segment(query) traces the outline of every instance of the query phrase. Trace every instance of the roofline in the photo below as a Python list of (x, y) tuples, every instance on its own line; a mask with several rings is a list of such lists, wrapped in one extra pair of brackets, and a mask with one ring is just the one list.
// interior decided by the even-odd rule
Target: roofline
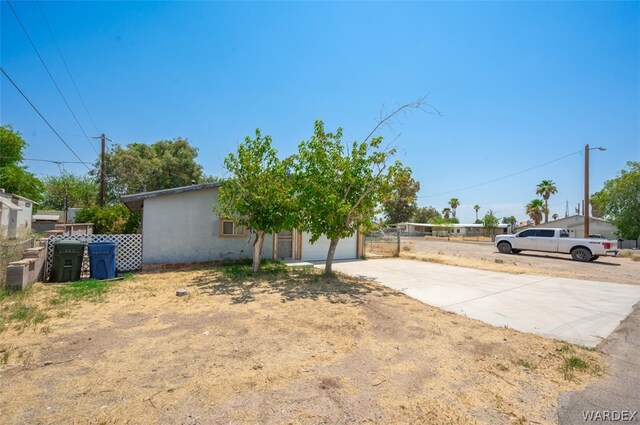
[(212, 183), (206, 183), (179, 187), (159, 190), (125, 195), (120, 197), (121, 201), (132, 211), (138, 211), (141, 209), (142, 205), (146, 199), (193, 191), (212, 188), (217, 188), (221, 186), (221, 182), (214, 182)]
[[(576, 218), (576, 217), (583, 218), (583, 222), (585, 217), (581, 214), (575, 214), (567, 217), (558, 218), (557, 220), (553, 220), (548, 222), (549, 223), (539, 223), (542, 224), (549, 224), (569, 219)], [(597, 217), (590, 216), (588, 221), (599, 221), (604, 222), (609, 224), (613, 224), (611, 222), (605, 219)]]
[(10, 198), (15, 197), (25, 201), (30, 202), (34, 204), (39, 205), (39, 203), (37, 202), (22, 196), (16, 194), (12, 194), (7, 192), (2, 192), (4, 193), (0, 193), (0, 196), (2, 196), (6, 198)]
[[(471, 223), (467, 224), (451, 223), (436, 223), (438, 224), (426, 223), (402, 222), (404, 223), (397, 223), (396, 226), (401, 225), (427, 226), (432, 227), (468, 227), (472, 228), (483, 227), (485, 226), (482, 224)], [(493, 227), (498, 228), (508, 228), (510, 225), (500, 223)]]

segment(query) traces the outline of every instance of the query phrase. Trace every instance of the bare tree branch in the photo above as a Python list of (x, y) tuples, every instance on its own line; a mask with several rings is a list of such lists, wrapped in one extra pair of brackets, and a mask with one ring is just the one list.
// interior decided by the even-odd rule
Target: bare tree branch
[[(426, 102), (426, 96), (423, 96), (415, 101), (403, 104), (385, 116), (382, 116), (376, 125), (363, 141), (366, 142), (377, 132), (380, 127), (384, 125), (395, 117), (402, 112), (411, 109), (417, 109), (430, 114), (434, 114), (441, 115), (440, 111), (431, 105)], [(428, 110), (427, 107), (431, 109), (431, 111)]]

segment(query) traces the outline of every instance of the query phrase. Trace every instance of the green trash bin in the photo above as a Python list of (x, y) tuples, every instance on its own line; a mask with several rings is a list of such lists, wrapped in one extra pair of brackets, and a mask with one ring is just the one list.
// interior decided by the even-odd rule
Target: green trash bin
[(54, 282), (63, 282), (76, 281), (80, 280), (85, 243), (75, 240), (64, 240), (54, 243), (53, 267), (50, 280)]

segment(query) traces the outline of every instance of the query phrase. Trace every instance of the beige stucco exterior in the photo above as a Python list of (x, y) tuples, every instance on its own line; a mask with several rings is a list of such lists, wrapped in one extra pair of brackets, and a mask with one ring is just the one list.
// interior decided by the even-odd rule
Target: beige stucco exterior
[(30, 233), (32, 219), (33, 201), (23, 197), (9, 194), (2, 192), (0, 196), (3, 199), (0, 203), (0, 238), (19, 238)]
[[(174, 193), (166, 191), (160, 195), (154, 195), (144, 198), (144, 194), (139, 194), (143, 199), (130, 200), (123, 196), (123, 201), (131, 208), (140, 208), (140, 203), (136, 207), (134, 202), (142, 203), (143, 264), (165, 264), (188, 263), (233, 260), (251, 258), (254, 238), (253, 234), (226, 236), (222, 234), (221, 219), (213, 208), (218, 205), (218, 187), (195, 186), (193, 189), (185, 188), (181, 191)], [(285, 259), (308, 261), (325, 259), (330, 242), (325, 238), (321, 238), (313, 244), (310, 243), (310, 234), (293, 230), (282, 243), (290, 243), (291, 248), (287, 250), (278, 250), (279, 238), (273, 235), (267, 235), (264, 242), (262, 256), (269, 259), (277, 258), (280, 252), (290, 252), (290, 257)], [(357, 233), (351, 237), (339, 241), (334, 259), (348, 259), (357, 258), (359, 234)]]
[[(581, 215), (574, 215), (572, 216), (540, 224), (536, 228), (544, 227), (553, 228), (563, 228), (568, 230), (571, 237), (580, 238), (585, 237), (584, 232), (584, 217)], [(612, 224), (602, 219), (591, 217), (589, 222), (590, 234), (599, 234), (611, 239), (618, 239), (617, 231), (619, 230)]]

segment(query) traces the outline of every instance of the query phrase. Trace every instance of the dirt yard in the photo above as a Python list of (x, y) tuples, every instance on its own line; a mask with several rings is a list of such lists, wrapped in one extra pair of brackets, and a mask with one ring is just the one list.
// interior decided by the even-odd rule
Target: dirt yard
[[(459, 266), (521, 274), (536, 274), (619, 283), (640, 284), (640, 252), (636, 251), (626, 250), (622, 253), (625, 257), (601, 257), (596, 261), (585, 263), (575, 261), (568, 255), (537, 252), (523, 252), (519, 254), (501, 254), (493, 244), (488, 242), (452, 241), (417, 238), (404, 238), (401, 243), (401, 257)], [(386, 243), (367, 243), (366, 248), (367, 255), (376, 254), (389, 255), (396, 250), (396, 245), (390, 240)]]
[[(289, 271), (281, 265), (272, 265), (258, 278), (248, 277), (246, 266), (137, 275), (96, 292), (63, 292), (57, 287), (38, 284), (26, 295), (0, 295), (0, 410), (4, 423), (124, 423), (141, 424), (164, 423), (197, 424), (234, 423), (403, 423), (468, 424), (555, 423), (558, 394), (585, 386), (606, 370), (602, 356), (597, 352), (505, 328), (496, 328), (421, 304), (403, 295), (370, 283), (343, 276), (325, 280), (314, 271)], [(190, 290), (188, 297), (175, 297), (177, 287)]]

